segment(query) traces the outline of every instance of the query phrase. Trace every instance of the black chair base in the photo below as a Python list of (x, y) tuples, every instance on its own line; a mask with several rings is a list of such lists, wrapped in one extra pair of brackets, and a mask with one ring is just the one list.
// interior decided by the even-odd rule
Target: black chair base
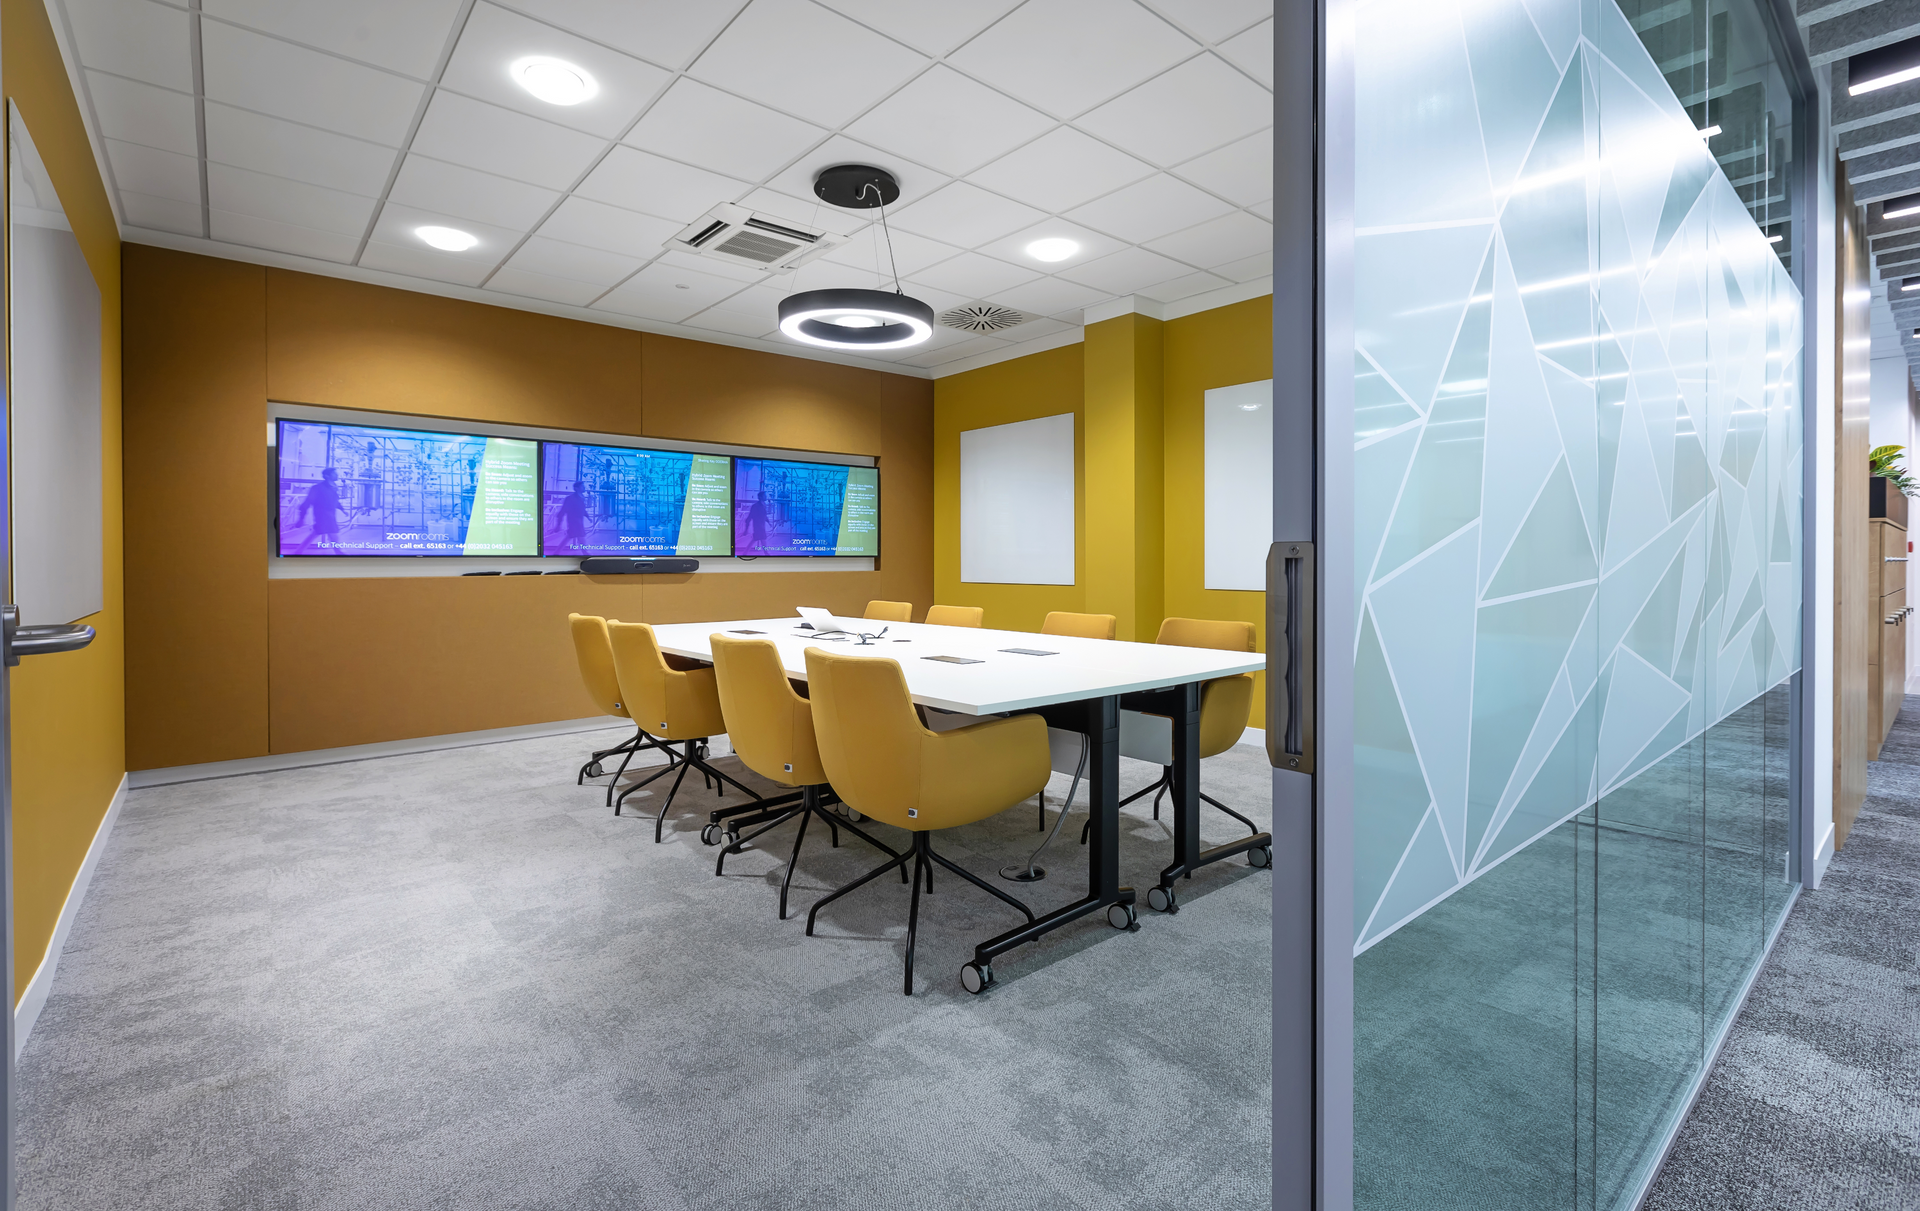
[[(1154, 792), (1153, 809), (1153, 819), (1159, 820), (1161, 798), (1172, 790), (1173, 771), (1171, 766), (1163, 768), (1163, 774), (1157, 783), (1149, 785), (1121, 800), (1119, 806), (1124, 807), (1149, 793)], [(1251, 835), (1257, 835), (1261, 831), (1249, 818), (1214, 799), (1204, 792), (1199, 792), (1199, 799), (1230, 816), (1247, 826)], [(1083, 827), (1081, 843), (1085, 844), (1088, 840), (1091, 819)]]
[(607, 803), (611, 805), (614, 787), (625, 771), (633, 755), (652, 742), (642, 730), (636, 728), (635, 734), (613, 748), (593, 752), (588, 761), (581, 766), (577, 775), (576, 785), (584, 785), (587, 779), (606, 776), (602, 764), (604, 760), (617, 754), (623, 755), (619, 767), (613, 774), (608, 786)]
[(893, 859), (823, 898), (814, 905), (808, 916), (807, 935), (813, 936), (819, 909), (891, 870), (903, 866), (911, 856), (914, 868), (904, 969), (904, 995), (913, 995), (913, 969), (917, 931), (917, 924), (923, 872), (928, 895), (932, 893), (932, 865), (937, 864), (1022, 912), (1030, 925), (1035, 919), (1033, 912), (1020, 901), (994, 887), (931, 849), (929, 832), (913, 832), (913, 844), (909, 853), (896, 855)]
[[(799, 804), (779, 809), (766, 811), (735, 821), (734, 829), (761, 825), (755, 831), (731, 840), (717, 855), (715, 877), (722, 876), (726, 856), (740, 852), (757, 837), (797, 816), (800, 822), (781, 884), (778, 912), (779, 919), (786, 920), (789, 888), (809, 823), (816, 816), (826, 823), (831, 832), (831, 847), (839, 848), (839, 830), (843, 828), (883, 852), (897, 859), (905, 857), (848, 821), (838, 819), (828, 810), (830, 795), (822, 786), (805, 786), (799, 792)], [(768, 800), (764, 803), (791, 802), (792, 796), (782, 796), (780, 800)], [(905, 882), (907, 878), (904, 865), (901, 870), (901, 881)]]
[(718, 793), (724, 796), (726, 786), (731, 785), (748, 795), (752, 802), (735, 809), (714, 813), (714, 819), (756, 810), (764, 801), (758, 793), (711, 765), (706, 756), (707, 737), (684, 741), (681, 751), (674, 750), (669, 744), (649, 735), (644, 738), (654, 747), (662, 749), (668, 756), (668, 763), (653, 774), (621, 790), (613, 800), (614, 815), (621, 816), (625, 798), (669, 773), (676, 773), (675, 779), (656, 816), (655, 842), (660, 843), (663, 838), (664, 819), (689, 769), (699, 769), (710, 788), (718, 784)]

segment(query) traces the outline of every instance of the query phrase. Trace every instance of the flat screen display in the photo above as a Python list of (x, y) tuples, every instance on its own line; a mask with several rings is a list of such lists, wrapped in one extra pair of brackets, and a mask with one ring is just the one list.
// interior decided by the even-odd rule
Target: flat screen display
[(736, 556), (877, 556), (879, 552), (879, 473), (877, 468), (741, 457), (734, 460), (733, 529)]
[(531, 440), (283, 419), (277, 429), (278, 549), (281, 556), (536, 556), (539, 552), (538, 476), (539, 443)]
[(725, 556), (730, 554), (730, 457), (722, 455), (551, 442), (542, 443), (543, 550), (547, 556)]

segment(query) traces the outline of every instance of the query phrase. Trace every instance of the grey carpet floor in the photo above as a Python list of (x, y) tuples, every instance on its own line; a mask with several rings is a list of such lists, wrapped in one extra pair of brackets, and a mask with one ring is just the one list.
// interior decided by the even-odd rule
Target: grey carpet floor
[(1802, 893), (1643, 1205), (1647, 1211), (1906, 1211), (1920, 1207), (1920, 697), (1909, 696), (1879, 761), (1869, 766), (1869, 799), (1818, 890)]
[[(816, 938), (774, 912), (791, 825), (716, 875), (697, 832), (714, 797), (684, 787), (658, 846), (649, 819), (613, 819), (597, 789), (572, 784), (583, 750), (606, 735), (545, 739), (131, 791), (18, 1066), (21, 1208), (570, 1208), (1256, 1208), (1270, 1200), (1271, 876), (1236, 860), (1210, 868), (1182, 888), (1182, 910), (1125, 934), (1092, 917), (1000, 960), (994, 989), (972, 998), (956, 978), (974, 942), (1018, 923), (1010, 909), (943, 872), (922, 908), (916, 996), (900, 995), (907, 888), (880, 880), (828, 908)], [(1032, 805), (936, 837), (936, 847), (987, 878), (1037, 844)], [(794, 883), (800, 907), (876, 864), (875, 851), (809, 834)], [(1259, 753), (1242, 749), (1206, 763), (1207, 790), (1265, 822), (1270, 774)], [(1123, 818), (1122, 871), (1142, 893), (1169, 858), (1169, 834), (1140, 801)], [(1016, 893), (1041, 910), (1085, 894), (1085, 863), (1073, 817), (1047, 857), (1048, 880)], [(1236, 836), (1232, 821), (1204, 807), (1209, 842)], [(1148, 783), (1156, 769), (1123, 762), (1126, 786)]]

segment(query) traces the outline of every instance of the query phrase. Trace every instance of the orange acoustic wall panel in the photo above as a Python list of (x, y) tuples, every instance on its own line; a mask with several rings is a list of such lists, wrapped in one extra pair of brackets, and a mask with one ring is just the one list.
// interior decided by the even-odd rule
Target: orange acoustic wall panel
[[(932, 603), (932, 383), (921, 379), (542, 316), (485, 305), (146, 248), (127, 248), (129, 346), (147, 350), (128, 370), (130, 418), (138, 398), (145, 433), (168, 434), (152, 452), (129, 440), (128, 513), (149, 516), (170, 535), (129, 590), (129, 612), (146, 621), (154, 645), (128, 673), (142, 708), (128, 714), (132, 769), (298, 751), (583, 717), (594, 712), (579, 687), (563, 617), (572, 609), (640, 621), (690, 621), (788, 613), (798, 603), (856, 612), (872, 597)], [(268, 400), (582, 431), (873, 455), (880, 461), (882, 489), (882, 550), (873, 572), (719, 573), (653, 578), (462, 578), (442, 570), (420, 577), (268, 580), (266, 421)], [(241, 643), (227, 651), (219, 627), (168, 631), (192, 601), (215, 601)]]

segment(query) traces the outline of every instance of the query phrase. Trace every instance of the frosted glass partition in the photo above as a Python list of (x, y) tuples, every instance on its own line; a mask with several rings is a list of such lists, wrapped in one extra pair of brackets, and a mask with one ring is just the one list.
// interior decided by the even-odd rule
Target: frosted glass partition
[(1356, 1176), (1360, 1206), (1610, 1207), (1631, 1195), (1786, 900), (1786, 681), (1800, 666), (1801, 295), (1792, 276), (1635, 30), (1611, 0), (1369, 0), (1356, 24), (1356, 575), (1355, 730)]

